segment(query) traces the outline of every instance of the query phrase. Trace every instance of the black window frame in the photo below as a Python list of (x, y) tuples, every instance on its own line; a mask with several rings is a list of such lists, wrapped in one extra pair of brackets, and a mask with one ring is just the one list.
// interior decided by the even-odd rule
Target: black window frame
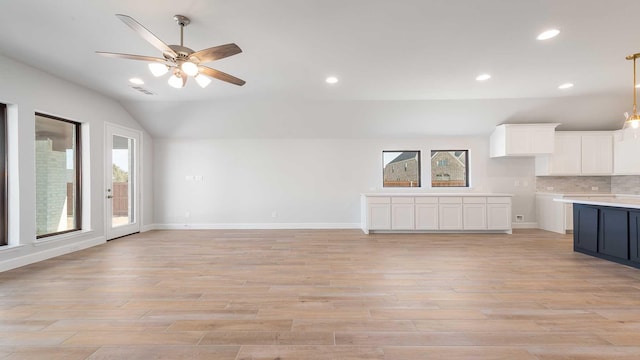
[(1, 172), (0, 181), (0, 246), (4, 246), (8, 245), (8, 178), (7, 157), (8, 153), (7, 138), (7, 112), (5, 104), (0, 103), (0, 174)]
[(74, 121), (47, 114), (35, 112), (35, 116), (45, 117), (54, 120), (65, 122), (74, 125), (74, 135), (75, 139), (74, 146), (76, 150), (75, 155), (76, 172), (75, 175), (76, 187), (74, 195), (74, 204), (76, 211), (75, 215), (76, 219), (76, 227), (73, 229), (38, 235), (36, 235), (36, 239), (40, 239), (53, 236), (74, 232), (82, 230), (82, 159), (81, 123)]
[(432, 176), (431, 181), (431, 188), (469, 188), (470, 186), (469, 180), (470, 168), (470, 164), (469, 149), (458, 149), (454, 150), (431, 150), (430, 155), (430, 159), (434, 158), (433, 157), (435, 152), (465, 152), (465, 186), (434, 186), (433, 169), (434, 167), (433, 160), (430, 161), (431, 171)]

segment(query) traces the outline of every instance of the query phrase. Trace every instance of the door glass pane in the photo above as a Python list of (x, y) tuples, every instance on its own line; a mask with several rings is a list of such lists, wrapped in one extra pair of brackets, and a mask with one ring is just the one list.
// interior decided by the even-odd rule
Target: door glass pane
[(113, 136), (112, 161), (112, 185), (111, 189), (112, 193), (112, 227), (115, 227), (134, 223), (133, 194), (134, 194), (133, 181), (135, 174), (133, 173), (134, 165), (133, 159), (134, 149), (134, 140), (129, 138), (116, 135)]

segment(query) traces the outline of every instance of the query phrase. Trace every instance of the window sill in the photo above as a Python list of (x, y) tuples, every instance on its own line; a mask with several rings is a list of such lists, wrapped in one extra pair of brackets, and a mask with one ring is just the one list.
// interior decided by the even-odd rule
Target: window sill
[(9, 253), (17, 250), (22, 247), (24, 247), (24, 244), (20, 244), (18, 245), (8, 245), (0, 246), (0, 253)]
[(39, 246), (60, 241), (77, 238), (93, 232), (93, 230), (79, 230), (81, 231), (76, 231), (58, 235), (37, 239), (33, 243), (34, 246)]

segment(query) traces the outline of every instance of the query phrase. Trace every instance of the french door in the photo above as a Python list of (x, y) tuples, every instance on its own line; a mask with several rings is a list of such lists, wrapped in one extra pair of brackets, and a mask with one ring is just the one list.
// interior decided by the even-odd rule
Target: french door
[(140, 201), (139, 190), (140, 178), (139, 174), (140, 164), (140, 132), (112, 124), (105, 124), (106, 137), (105, 141), (106, 151), (105, 167), (106, 236), (107, 240), (135, 233), (140, 231)]

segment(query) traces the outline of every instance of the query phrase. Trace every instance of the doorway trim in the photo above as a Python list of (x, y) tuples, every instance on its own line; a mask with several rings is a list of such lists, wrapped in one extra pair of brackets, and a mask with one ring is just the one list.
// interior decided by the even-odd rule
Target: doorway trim
[[(110, 240), (135, 233), (140, 232), (142, 227), (141, 222), (142, 217), (141, 190), (140, 185), (142, 182), (141, 164), (143, 144), (142, 143), (142, 131), (111, 123), (105, 122), (104, 152), (105, 156), (103, 183), (103, 188), (105, 232), (106, 240)], [(113, 195), (106, 189), (112, 189), (112, 165), (113, 135), (134, 139), (133, 156), (134, 160), (133, 169), (133, 182), (134, 194), (133, 199), (133, 223), (121, 226), (113, 227), (112, 222), (112, 215), (113, 203), (109, 196)]]

